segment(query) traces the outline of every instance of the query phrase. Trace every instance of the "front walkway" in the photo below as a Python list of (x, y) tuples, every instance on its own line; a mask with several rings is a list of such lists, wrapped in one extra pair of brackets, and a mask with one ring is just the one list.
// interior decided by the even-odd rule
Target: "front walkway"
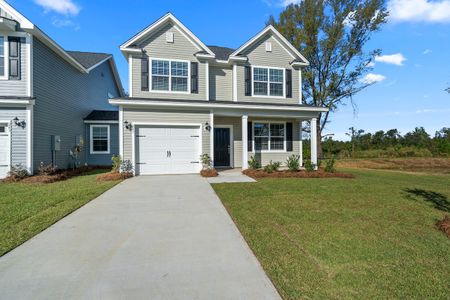
[(0, 299), (279, 299), (279, 295), (245, 242), (207, 181), (195, 175), (179, 176), (142, 176), (125, 181), (9, 253), (0, 258)]

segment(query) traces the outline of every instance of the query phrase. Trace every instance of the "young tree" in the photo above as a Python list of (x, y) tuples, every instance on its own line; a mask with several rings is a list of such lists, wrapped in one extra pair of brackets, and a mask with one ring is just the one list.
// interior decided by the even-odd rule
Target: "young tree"
[(363, 79), (364, 75), (372, 69), (371, 60), (382, 51), (378, 50), (366, 52), (364, 47), (374, 32), (379, 30), (386, 21), (388, 13), (386, 7), (385, 0), (304, 0), (296, 4), (291, 4), (279, 15), (278, 22), (272, 15), (268, 22), (276, 27), (309, 61), (310, 65), (303, 70), (303, 97), (306, 103), (331, 109), (330, 111), (320, 115), (317, 130), (319, 145), (318, 151), (321, 156), (321, 147), (320, 143), (323, 130), (328, 122), (330, 114), (337, 110), (339, 106), (346, 104), (354, 95), (373, 83), (373, 81)]

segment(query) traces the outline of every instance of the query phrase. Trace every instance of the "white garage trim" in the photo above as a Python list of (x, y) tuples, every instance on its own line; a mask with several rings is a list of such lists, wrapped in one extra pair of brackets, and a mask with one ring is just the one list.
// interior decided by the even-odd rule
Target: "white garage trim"
[(144, 126), (142, 127), (149, 126), (166, 126), (171, 127), (169, 126), (182, 127), (199, 127), (199, 145), (198, 145), (200, 152), (200, 154), (203, 153), (202, 140), (202, 131), (203, 127), (202, 123), (177, 123), (155, 122), (131, 122), (132, 127), (131, 131), (132, 137), (132, 156), (133, 174), (136, 175), (136, 126), (139, 127)]
[[(0, 133), (0, 136), (7, 136), (7, 144), (8, 162), (8, 167), (7, 172), (9, 172), (11, 167), (11, 122), (8, 120), (0, 120), (0, 126), (6, 126), (5, 131), (4, 133)], [(5, 177), (3, 177), (0, 173), (0, 179)]]

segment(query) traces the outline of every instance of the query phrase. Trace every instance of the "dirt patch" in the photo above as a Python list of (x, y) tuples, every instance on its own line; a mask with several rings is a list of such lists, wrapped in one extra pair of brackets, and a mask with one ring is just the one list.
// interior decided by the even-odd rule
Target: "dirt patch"
[(96, 177), (96, 181), (100, 182), (109, 181), (113, 181), (124, 180), (133, 177), (133, 174), (131, 173), (125, 173), (113, 172), (109, 172), (107, 173), (101, 174)]
[(436, 225), (439, 230), (443, 232), (450, 238), (450, 216), (448, 215), (446, 215), (443, 219), (437, 222)]
[(413, 172), (438, 173), (443, 174), (450, 174), (450, 158), (400, 158), (396, 159), (363, 159), (341, 160), (336, 161), (336, 166), (343, 168), (360, 168), (371, 169), (394, 170)]
[(217, 177), (218, 175), (218, 174), (217, 170), (213, 169), (205, 169), (207, 170), (202, 170), (200, 173), (201, 176), (204, 177)]
[(341, 178), (354, 178), (353, 174), (338, 172), (333, 173), (327, 172), (323, 170), (319, 170), (312, 172), (300, 171), (294, 172), (296, 171), (277, 171), (270, 173), (266, 172), (263, 170), (258, 170), (248, 169), (243, 171), (243, 174), (255, 179), (262, 178), (336, 178), (334, 177)]

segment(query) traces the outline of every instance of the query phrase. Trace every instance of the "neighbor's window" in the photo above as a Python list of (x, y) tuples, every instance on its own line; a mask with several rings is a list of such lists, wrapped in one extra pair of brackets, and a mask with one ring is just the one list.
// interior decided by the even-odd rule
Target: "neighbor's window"
[(285, 123), (265, 123), (259, 122), (254, 124), (254, 147), (256, 151), (285, 151)]
[(152, 74), (151, 79), (152, 83), (151, 84), (152, 90), (157, 91), (188, 92), (189, 66), (188, 62), (182, 61), (158, 60), (151, 60), (151, 66)]
[(0, 77), (1, 77), (5, 76), (6, 72), (5, 69), (5, 38), (4, 36), (0, 36)]
[(6, 126), (4, 125), (0, 125), (0, 133), (6, 133)]
[(91, 125), (91, 153), (96, 154), (107, 154), (111, 151), (109, 149), (110, 143), (110, 129), (109, 125)]
[(253, 67), (253, 95), (258, 96), (265, 96), (284, 97), (284, 69), (279, 69), (260, 67)]

